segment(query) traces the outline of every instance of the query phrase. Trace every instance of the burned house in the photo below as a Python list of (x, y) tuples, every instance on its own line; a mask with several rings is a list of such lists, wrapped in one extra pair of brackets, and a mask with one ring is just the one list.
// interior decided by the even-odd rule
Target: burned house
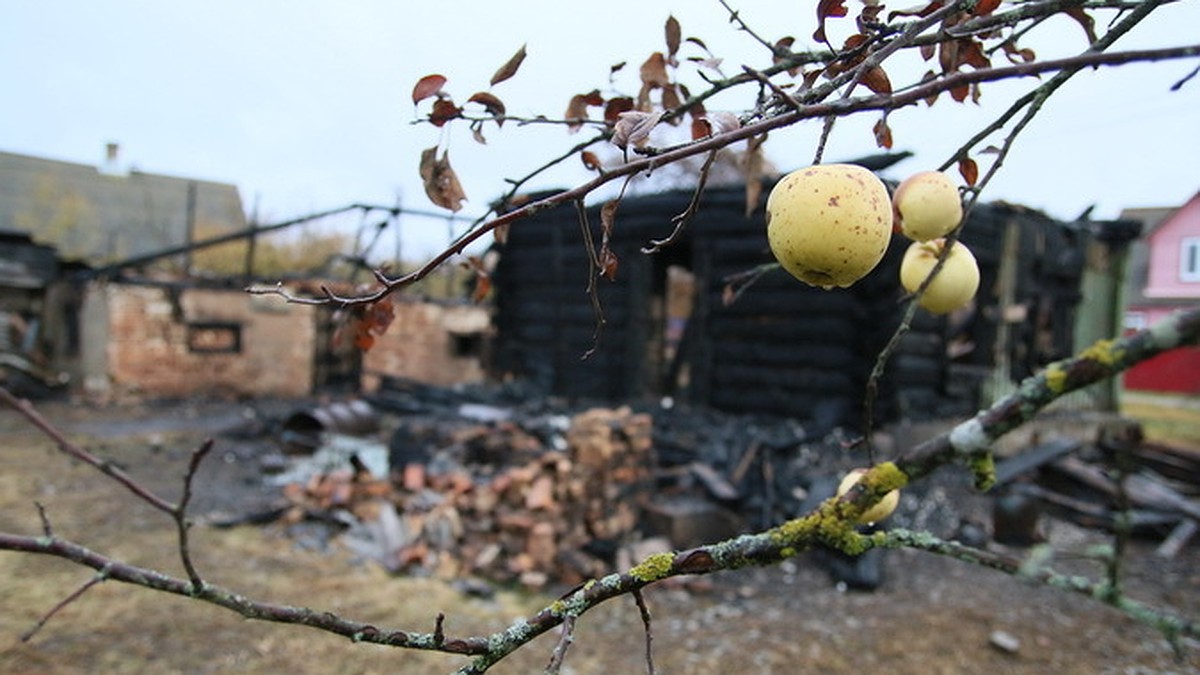
[[(576, 398), (614, 400), (667, 396), (728, 411), (791, 416), (825, 427), (861, 421), (865, 386), (878, 354), (900, 323), (904, 308), (897, 270), (906, 242), (897, 237), (879, 267), (850, 289), (826, 291), (802, 284), (781, 270), (767, 271), (745, 288), (738, 286), (772, 260), (761, 209), (745, 216), (743, 189), (711, 189), (703, 195), (701, 208), (677, 243), (652, 256), (640, 249), (672, 231), (671, 217), (686, 210), (690, 191), (627, 198), (621, 203), (609, 246), (619, 264), (614, 280), (598, 279), (594, 296), (587, 291), (592, 269), (577, 210), (569, 206), (545, 211), (512, 227), (495, 271), (496, 329), (493, 366), (499, 373), (526, 378), (545, 392)], [(876, 421), (929, 418), (973, 412), (985, 396), (986, 380), (1020, 378), (1049, 361), (1071, 353), (1088, 230), (1015, 205), (978, 204), (961, 234), (980, 262), (982, 281), (974, 308), (943, 318), (920, 311), (885, 369), (875, 407)], [(599, 208), (587, 210), (591, 228), (599, 232)]]
[[(0, 152), (0, 229), (16, 228), (0, 235), (0, 310), (6, 330), (0, 358), (44, 390), (65, 385), (73, 392), (100, 398), (127, 394), (178, 397), (195, 395), (304, 396), (317, 391), (356, 391), (383, 376), (411, 377), (442, 385), (482, 379), (479, 338), (486, 330), (486, 312), (481, 308), (409, 298), (397, 299), (393, 306), (396, 329), (380, 337), (365, 357), (351, 336), (340, 335), (352, 318), (335, 308), (288, 303), (281, 297), (248, 295), (244, 288), (255, 281), (253, 255), (247, 254), (244, 275), (195, 274), (193, 252), (218, 243), (247, 240), (318, 218), (321, 214), (271, 225), (247, 226), (237, 188), (231, 184), (147, 173), (118, 167), (117, 147), (109, 146), (107, 163), (98, 167)], [(319, 295), (322, 284), (352, 283), (342, 279), (312, 275), (288, 281), (284, 288), (296, 295)], [(365, 207), (354, 205), (324, 213), (356, 212)], [(79, 263), (63, 263), (62, 255), (73, 256)]]

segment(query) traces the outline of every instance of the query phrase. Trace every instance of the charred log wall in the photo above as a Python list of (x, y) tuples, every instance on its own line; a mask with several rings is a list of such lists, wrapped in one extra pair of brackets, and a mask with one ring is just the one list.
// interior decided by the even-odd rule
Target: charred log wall
[[(865, 384), (877, 354), (897, 327), (904, 309), (897, 275), (906, 240), (896, 238), (880, 267), (850, 289), (826, 291), (804, 285), (780, 270), (767, 273), (730, 305), (728, 277), (771, 261), (761, 212), (745, 217), (742, 189), (710, 190), (681, 240), (665, 252), (647, 257), (639, 249), (672, 231), (671, 217), (685, 209), (691, 193), (677, 192), (625, 199), (620, 207), (610, 245), (619, 262), (615, 281), (599, 280), (597, 293), (605, 322), (595, 351), (586, 360), (598, 322), (588, 292), (589, 262), (578, 214), (572, 206), (550, 210), (512, 226), (495, 273), (497, 338), (493, 366), (497, 374), (524, 378), (545, 392), (571, 397), (614, 400), (669, 394), (728, 411), (778, 414), (816, 422), (818, 427), (856, 423), (860, 418)], [(1020, 234), (1015, 300), (1028, 312), (1009, 342), (1013, 372), (1035, 367), (1053, 352), (1070, 349), (1070, 327), (1081, 270), (1081, 243), (1072, 231), (1042, 215), (1006, 205), (980, 205), (962, 235), (979, 259), (983, 278), (975, 312), (948, 318), (920, 313), (885, 372), (876, 403), (877, 421), (906, 417), (918, 419), (970, 412), (977, 404), (980, 373), (991, 367), (997, 324), (1004, 318), (997, 287), (1006, 229), (1015, 226)], [(662, 338), (660, 304), (667, 265), (685, 266), (695, 277), (693, 307), (674, 364), (654, 364), (654, 341)], [(596, 247), (601, 240), (598, 207), (587, 212)], [(953, 362), (946, 352), (951, 338), (966, 346)]]

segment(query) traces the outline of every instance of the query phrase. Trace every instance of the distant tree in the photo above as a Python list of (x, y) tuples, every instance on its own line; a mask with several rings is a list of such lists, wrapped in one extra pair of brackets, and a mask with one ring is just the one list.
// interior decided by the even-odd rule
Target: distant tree
[[(258, 278), (279, 278), (297, 274), (330, 273), (339, 265), (344, 266), (342, 258), (352, 245), (352, 237), (340, 232), (324, 232), (300, 228), (300, 230), (262, 235), (253, 244), (252, 272)], [(237, 277), (246, 271), (247, 256), (252, 244), (248, 238), (198, 250), (193, 253), (193, 272)], [(226, 233), (221, 226), (201, 221), (196, 227), (195, 240), (202, 240)]]

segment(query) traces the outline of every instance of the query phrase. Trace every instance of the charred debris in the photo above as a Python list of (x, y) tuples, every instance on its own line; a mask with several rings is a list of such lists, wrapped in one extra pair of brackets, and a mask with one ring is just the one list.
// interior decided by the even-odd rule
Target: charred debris
[[(842, 428), (820, 428), (783, 417), (725, 413), (666, 401), (622, 406), (533, 395), (520, 384), (438, 387), (391, 377), (370, 397), (295, 411), (277, 420), (268, 437), (278, 452), (262, 457), (264, 480), (277, 487), (280, 501), (266, 513), (240, 514), (213, 524), (273, 523), (310, 545), (325, 546), (335, 537), (362, 556), (396, 573), (430, 575), (455, 581), (473, 592), (487, 592), (493, 582), (534, 588), (573, 584), (628, 566), (650, 553), (697, 545), (768, 527), (803, 513), (832, 494), (842, 472), (866, 462)], [(1160, 541), (1159, 554), (1171, 557), (1190, 540), (1200, 516), (1200, 458), (1181, 449), (1143, 441), (1135, 423), (1091, 418), (1076, 427), (1088, 429), (1083, 435), (1037, 438), (998, 466), (999, 488), (985, 496), (972, 491), (960, 472), (946, 471), (906, 491), (896, 514), (881, 526), (918, 528), (980, 546), (1025, 547), (1044, 541), (1047, 522), (1058, 518), (1101, 532), (1127, 526), (1131, 534)], [(873, 589), (883, 582), (882, 550), (856, 561), (818, 550), (816, 560), (850, 588)], [(901, 427), (876, 433), (875, 446), (886, 456), (917, 440)]]

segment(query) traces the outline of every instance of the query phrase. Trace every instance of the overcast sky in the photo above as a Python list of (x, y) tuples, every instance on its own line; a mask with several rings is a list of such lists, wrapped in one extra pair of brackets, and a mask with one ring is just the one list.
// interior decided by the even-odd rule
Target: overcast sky
[[(769, 62), (760, 45), (730, 27), (727, 14), (716, 0), (572, 2), (545, 0), (519, 2), (362, 0), (343, 2), (301, 0), (107, 0), (6, 0), (0, 4), (0, 150), (100, 165), (107, 141), (120, 143), (122, 163), (144, 171), (236, 183), (248, 211), (257, 203), (262, 221), (272, 222), (357, 201), (435, 210), (424, 195), (417, 171), (420, 150), (444, 142), (469, 198), (463, 213), (474, 215), (505, 189), (504, 178), (518, 177), (579, 139), (559, 128), (487, 126), (488, 146), (477, 145), (465, 124), (451, 125), (446, 138), (429, 125), (413, 125), (412, 85), (422, 76), (436, 71), (450, 78), (446, 88), (459, 102), (486, 86), (491, 73), (524, 43), (529, 55), (516, 77), (493, 88), (512, 114), (561, 115), (571, 94), (608, 86), (609, 65), (628, 60), (621, 89), (635, 93), (636, 65), (663, 46), (663, 21), (672, 13), (686, 36), (700, 37), (723, 62), (726, 73)], [(1197, 65), (1191, 60), (1084, 72), (1055, 96), (1019, 144), (984, 198), (1022, 203), (1068, 220), (1095, 203), (1094, 218), (1115, 217), (1122, 208), (1178, 205), (1200, 190), (1200, 77), (1175, 93), (1168, 89)], [(898, 111), (891, 118), (897, 147), (918, 153), (893, 171), (891, 178), (937, 165), (972, 132), (1033, 84), (1032, 80), (985, 88), (981, 106), (939, 105)], [(1200, 42), (1200, 1), (1187, 0), (1162, 9), (1117, 48), (1184, 45)], [(741, 16), (771, 40), (790, 33), (801, 47), (811, 44), (813, 3), (740, 0)], [(767, 155), (782, 170), (810, 163), (816, 136), (814, 123), (771, 134)], [(1083, 31), (1070, 19), (1056, 16), (1027, 39), (1043, 55), (1067, 55), (1083, 47)], [(839, 125), (825, 159), (834, 161), (876, 152), (870, 130), (875, 116)], [(446, 242), (446, 224), (438, 220), (406, 218), (403, 223), (404, 251), (426, 253)], [(588, 177), (575, 162), (535, 183), (534, 187), (570, 187)], [(698, 91), (702, 84), (691, 70), (681, 68), (680, 79)], [(741, 100), (718, 101), (732, 110)]]

